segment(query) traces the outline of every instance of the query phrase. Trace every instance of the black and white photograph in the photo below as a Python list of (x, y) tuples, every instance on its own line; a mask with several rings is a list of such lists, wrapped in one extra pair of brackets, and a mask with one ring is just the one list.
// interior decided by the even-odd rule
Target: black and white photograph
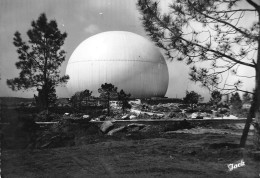
[(260, 0), (0, 0), (0, 178), (144, 178), (157, 177), (186, 178), (255, 178), (260, 177)]

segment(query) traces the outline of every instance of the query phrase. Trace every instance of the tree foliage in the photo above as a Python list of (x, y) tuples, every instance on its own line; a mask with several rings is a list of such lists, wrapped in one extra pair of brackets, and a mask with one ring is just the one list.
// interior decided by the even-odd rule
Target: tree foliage
[(220, 102), (222, 98), (222, 94), (217, 90), (215, 90), (211, 93), (211, 97), (209, 102), (214, 105), (216, 105)]
[(47, 109), (52, 100), (50, 96), (54, 94), (56, 86), (66, 83), (69, 78), (70, 77), (66, 75), (61, 77), (60, 73), (59, 68), (65, 60), (65, 51), (61, 48), (67, 35), (66, 33), (62, 33), (58, 28), (58, 26), (55, 20), (48, 21), (45, 14), (43, 12), (36, 21), (32, 21), (31, 25), (31, 29), (27, 30), (27, 35), (29, 40), (26, 43), (22, 38), (20, 32), (15, 32), (13, 40), (13, 43), (17, 50), (19, 60), (16, 64), (17, 69), (21, 70), (19, 76), (13, 79), (7, 80), (7, 85), (13, 90), (18, 90), (37, 89), (38, 93), (37, 99), (42, 102), (43, 107)]
[(128, 103), (129, 99), (131, 96), (131, 94), (127, 94), (123, 91), (125, 90), (120, 90), (120, 92), (118, 92), (118, 99), (119, 101), (123, 112), (125, 112), (125, 109), (131, 109), (131, 105)]
[[(259, 27), (259, 22), (253, 22), (250, 28), (245, 28), (240, 21), (243, 17), (245, 13), (255, 14), (260, 12), (258, 5), (257, 9), (253, 7), (249, 9), (238, 9), (238, 5), (241, 0), (233, 0), (229, 1), (221, 0), (177, 0), (172, 2), (169, 7), (169, 13), (162, 14), (159, 9), (157, 1), (145, 0), (138, 0), (138, 6), (142, 14), (142, 19), (145, 30), (157, 46), (165, 50), (165, 54), (171, 59), (176, 59), (180, 61), (184, 61), (191, 66), (190, 78), (195, 81), (201, 82), (202, 86), (210, 88), (220, 89), (218, 86), (223, 83), (224, 79), (223, 73), (230, 71), (238, 76), (238, 69), (241, 64), (254, 69), (256, 65), (253, 54), (258, 51)], [(224, 83), (226, 90), (239, 89), (242, 80), (238, 80), (232, 85)], [(207, 62), (211, 67), (199, 67), (194, 64), (200, 62)], [(251, 4), (249, 0), (247, 2)]]
[(98, 89), (98, 91), (100, 94), (99, 98), (104, 100), (106, 104), (105, 104), (107, 108), (107, 115), (111, 114), (110, 113), (110, 101), (113, 99), (117, 99), (118, 95), (117, 94), (117, 86), (116, 88), (113, 84), (109, 83), (106, 83), (101, 85), (101, 88)]
[[(190, 66), (190, 79), (196, 82), (200, 82), (202, 86), (212, 90), (216, 89), (225, 91), (225, 94), (236, 91), (242, 91), (241, 86), (243, 78), (251, 78), (255, 79), (255, 88), (254, 92), (249, 92), (255, 95), (253, 102), (241, 139), (240, 146), (245, 146), (245, 142), (252, 118), (255, 114), (256, 122), (260, 123), (260, 29), (260, 5), (254, 0), (173, 0), (166, 13), (161, 13), (158, 1), (148, 0), (138, 0), (137, 5), (141, 13), (143, 25), (147, 33), (157, 46), (163, 49), (170, 60), (176, 59), (180, 61), (185, 61)], [(243, 66), (256, 73), (251, 76), (243, 76), (238, 70)], [(228, 79), (231, 74), (237, 77), (237, 82), (230, 83)], [(251, 17), (251, 21), (249, 21), (247, 17)]]
[(232, 95), (230, 99), (230, 101), (232, 108), (232, 110), (237, 111), (241, 110), (242, 108), (242, 101), (238, 92), (236, 92), (233, 94)]
[(189, 104), (196, 104), (200, 101), (204, 100), (203, 99), (201, 95), (193, 91), (186, 91), (186, 95), (184, 99), (183, 98), (184, 102), (184, 103)]
[(81, 110), (82, 108), (82, 103), (85, 102), (85, 105), (88, 106), (88, 102), (90, 98), (92, 95), (92, 91), (90, 91), (87, 89), (85, 90), (80, 92), (76, 92), (69, 100), (73, 108), (77, 110)]
[(245, 92), (243, 95), (243, 103), (251, 103), (252, 98), (249, 93)]
[(68, 101), (69, 101), (72, 107), (73, 108), (77, 110), (82, 107), (81, 106), (80, 92), (76, 92), (75, 94), (70, 97)]
[(86, 106), (88, 106), (88, 102), (90, 99), (92, 95), (92, 91), (90, 91), (87, 89), (83, 91), (81, 95), (81, 96), (83, 99), (84, 102), (85, 100)]

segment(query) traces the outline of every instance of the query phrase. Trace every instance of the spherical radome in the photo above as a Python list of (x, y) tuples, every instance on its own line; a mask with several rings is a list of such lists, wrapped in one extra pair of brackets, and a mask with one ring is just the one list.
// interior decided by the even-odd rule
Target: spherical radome
[(72, 54), (67, 64), (66, 73), (70, 78), (67, 84), (67, 87), (71, 95), (78, 91), (82, 91), (86, 89), (92, 91), (94, 96), (99, 96), (98, 90), (101, 86), (101, 84), (107, 83), (111, 83), (117, 87), (118, 87), (118, 91), (122, 89), (136, 98), (163, 97), (167, 91), (169, 79), (168, 68), (163, 56), (155, 45), (143, 37), (130, 32), (120, 31), (110, 31), (108, 32), (104, 32), (93, 36), (83, 41), (75, 50)]

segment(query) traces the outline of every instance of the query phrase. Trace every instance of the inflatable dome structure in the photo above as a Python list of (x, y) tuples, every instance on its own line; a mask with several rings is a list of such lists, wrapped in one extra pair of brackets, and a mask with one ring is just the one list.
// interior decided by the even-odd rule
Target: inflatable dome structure
[(111, 83), (117, 87), (119, 92), (122, 88), (126, 93), (130, 93), (131, 97), (138, 98), (163, 97), (166, 93), (168, 87), (169, 77), (167, 65), (164, 58), (157, 47), (148, 40), (143, 37), (133, 33), (124, 31), (111, 31), (100, 33), (89, 38), (82, 42), (73, 52), (68, 62), (66, 70), (66, 74), (70, 76), (67, 87), (71, 95), (78, 91), (81, 91), (87, 89), (93, 92), (93, 96), (99, 96), (98, 90), (101, 86), (101, 84), (107, 83)]

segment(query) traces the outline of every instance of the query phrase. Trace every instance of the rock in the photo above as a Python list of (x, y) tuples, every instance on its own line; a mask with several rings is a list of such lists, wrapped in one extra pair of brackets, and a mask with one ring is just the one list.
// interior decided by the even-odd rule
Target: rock
[(113, 128), (114, 124), (110, 121), (106, 121), (100, 126), (100, 130), (104, 133), (106, 133)]
[(95, 118), (91, 119), (91, 121), (100, 121), (100, 119), (98, 118)]
[(228, 115), (230, 116), (224, 116), (223, 119), (237, 119), (239, 118), (233, 115)]
[(155, 114), (159, 117), (164, 117), (166, 115), (162, 114)]
[(69, 113), (64, 113), (64, 116), (69, 116)]
[(123, 118), (121, 119), (125, 120), (129, 120), (129, 115), (128, 114), (121, 117)]
[(116, 128), (114, 129), (109, 131), (107, 134), (108, 135), (112, 136), (114, 134), (118, 132), (126, 131), (127, 126), (126, 128), (126, 126), (122, 126), (118, 128)]
[(191, 116), (192, 119), (196, 119), (198, 115), (197, 113), (192, 113)]
[(128, 118), (130, 118), (130, 120), (136, 119), (136, 116), (134, 115), (132, 115)]
[(129, 130), (130, 131), (131, 129), (132, 132), (137, 131), (138, 131), (144, 128), (146, 126), (144, 124), (140, 124), (132, 123), (133, 124), (128, 124), (127, 127)]
[(101, 121), (105, 121), (106, 117), (105, 115), (101, 115), (100, 117), (99, 115), (99, 120)]
[(141, 113), (141, 111), (140, 110), (132, 109), (130, 111), (137, 114), (138, 115), (142, 114)]
[(83, 119), (87, 119), (91, 116), (87, 115), (83, 115), (83, 117), (82, 115)]
[(143, 124), (131, 123), (133, 124), (128, 124), (127, 127), (145, 127), (145, 125)]

